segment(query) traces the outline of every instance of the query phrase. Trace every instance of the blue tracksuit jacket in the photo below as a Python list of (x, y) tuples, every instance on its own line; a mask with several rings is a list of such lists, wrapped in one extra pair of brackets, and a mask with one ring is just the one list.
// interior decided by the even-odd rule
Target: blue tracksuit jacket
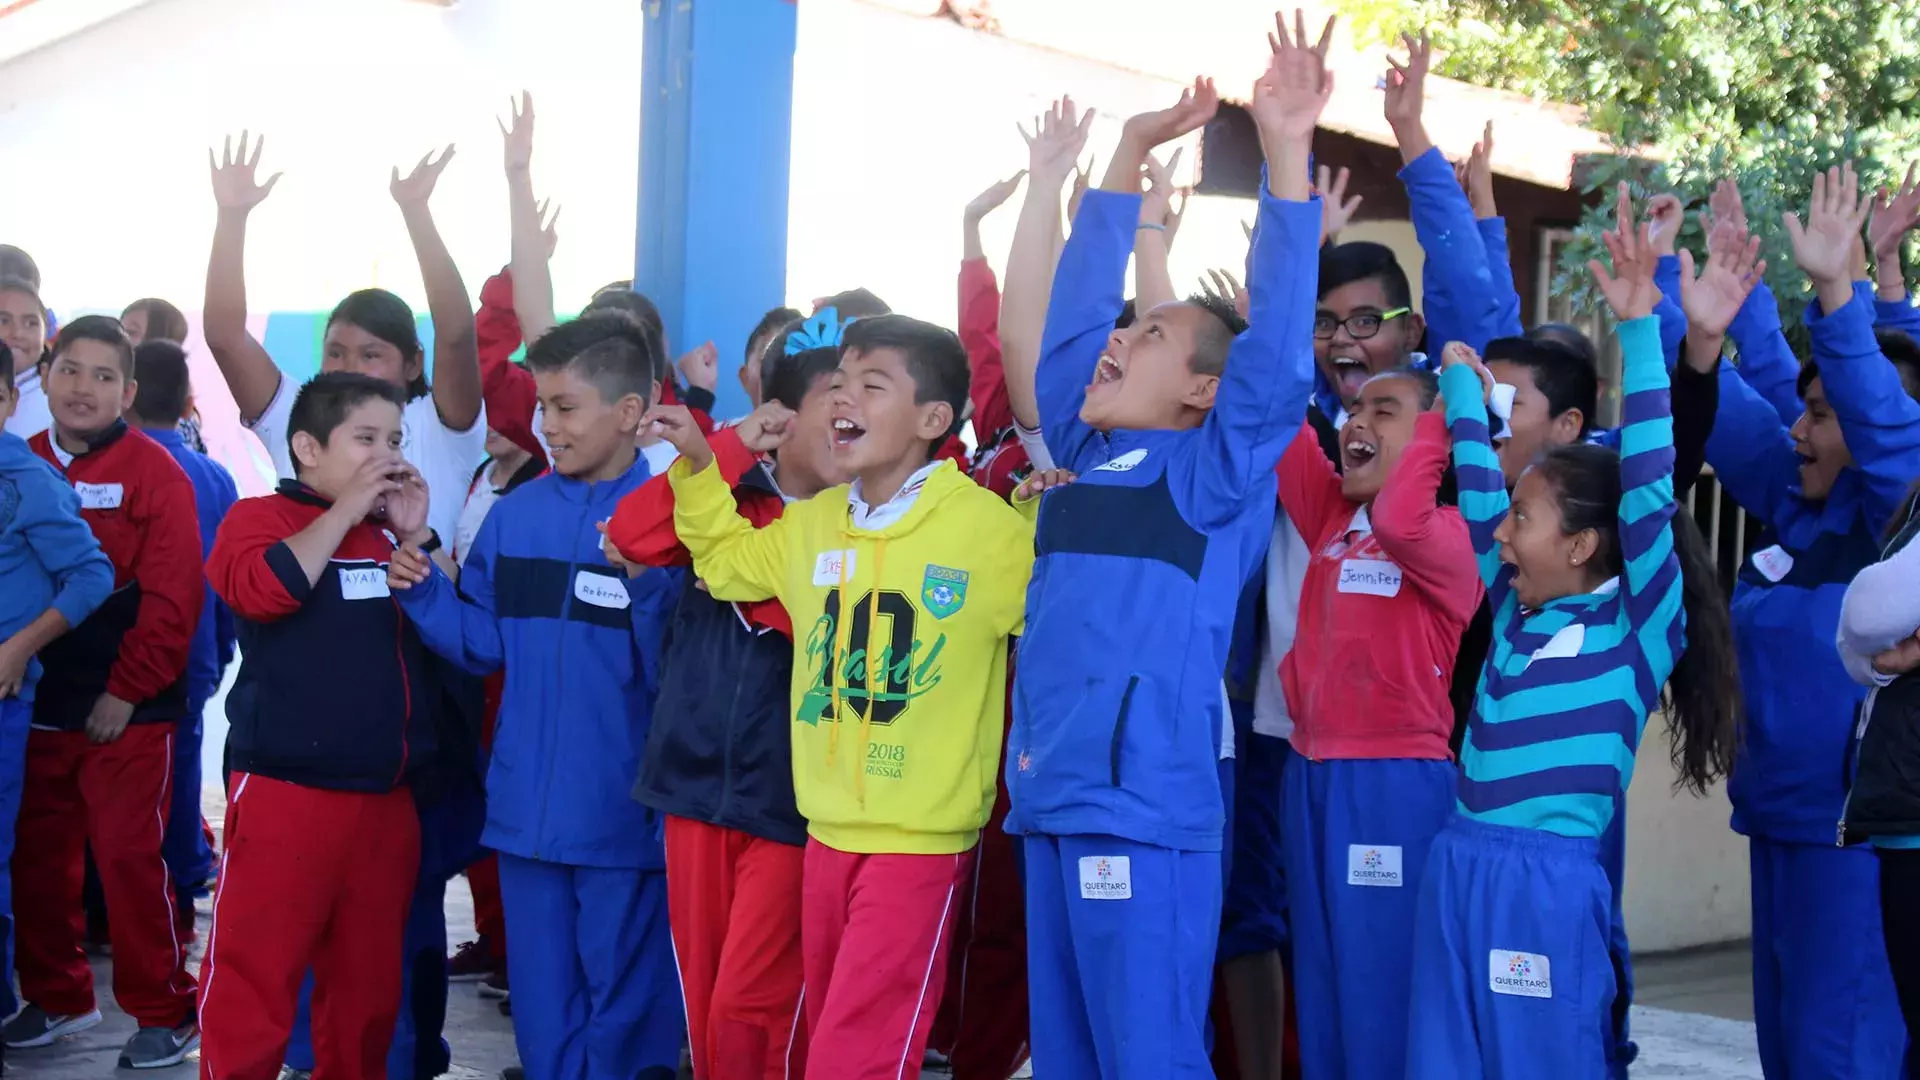
[(1759, 550), (1741, 569), (1733, 600), (1733, 615), (1748, 716), (1745, 742), (1730, 783), (1735, 830), (1774, 841), (1831, 844), (1844, 800), (1849, 739), (1862, 690), (1848, 676), (1831, 644), (1845, 588), (1857, 571), (1877, 558), (1877, 538), (1920, 469), (1920, 407), (1902, 389), (1897, 371), (1884, 359), (1874, 338), (1870, 297), (1858, 288), (1852, 301), (1831, 315), (1812, 306), (1807, 321), (1826, 396), (1838, 417), (1855, 463), (1841, 473), (1827, 499), (1810, 502), (1799, 491), (1796, 454), (1779, 411), (1727, 364), (1720, 368), (1720, 407), (1706, 453), (1720, 480), (1737, 502), (1769, 528), (1775, 546)]
[[(1491, 339), (1522, 334), (1517, 296), (1506, 251), (1504, 222), (1492, 219), (1498, 225), (1497, 237), (1489, 222), (1478, 222), (1451, 166), (1435, 147), (1402, 168), (1399, 175), (1407, 191), (1411, 220), (1426, 260), (1423, 272), (1422, 309), (1428, 328), (1428, 353), (1438, 358), (1447, 342), (1461, 341), (1482, 352)], [(1490, 240), (1499, 242), (1497, 268)]]
[[(0, 642), (12, 637), (51, 607), (59, 610), (71, 626), (79, 626), (113, 591), (114, 571), (80, 513), (79, 501), (70, 483), (30, 450), (25, 439), (0, 431), (0, 583)], [(30, 703), (40, 671), (39, 660), (29, 658), (21, 699)]]
[(1222, 679), (1240, 593), (1270, 545), (1276, 501), (1275, 464), (1301, 422), (1312, 382), (1311, 324), (1316, 297), (1319, 202), (1287, 203), (1262, 192), (1253, 248), (1251, 327), (1233, 343), (1211, 415), (1195, 429), (1097, 432), (1078, 418), (1087, 386), (1119, 313), (1140, 198), (1094, 190), (1085, 197), (1056, 274), (1036, 385), (1045, 440), (1058, 463), (1077, 472), (1078, 482), (1048, 494), (1041, 508), (1008, 754), (1009, 832), (1111, 836), (1187, 852), (1220, 850), (1224, 815), (1217, 771)]
[[(194, 487), (204, 559), (211, 551), (220, 524), (238, 498), (237, 486), (227, 470), (209, 457), (190, 448), (176, 428), (143, 428), (147, 435), (167, 450), (180, 465)], [(210, 696), (219, 686), (224, 669), (234, 656), (236, 637), (232, 611), (209, 589), (191, 646), (187, 670), (190, 697), (197, 700)]]
[(595, 524), (609, 518), (620, 499), (648, 478), (648, 465), (639, 457), (620, 479), (593, 485), (551, 472), (525, 484), (501, 500), (479, 531), (456, 588), (437, 568), (430, 581), (395, 594), (431, 650), (477, 676), (505, 668), (505, 683), (487, 778), (487, 822), (481, 843), (503, 853), (554, 863), (592, 867), (662, 869), (661, 820), (655, 812), (631, 800), (659, 682), (663, 633), (681, 582), (679, 570), (651, 569), (630, 580), (606, 563)]

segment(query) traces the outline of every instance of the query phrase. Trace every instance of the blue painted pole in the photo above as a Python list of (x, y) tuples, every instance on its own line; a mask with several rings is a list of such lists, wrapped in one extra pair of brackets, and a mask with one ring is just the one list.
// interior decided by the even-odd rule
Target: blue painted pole
[(793, 0), (649, 0), (641, 55), (643, 90), (634, 282), (662, 311), (672, 351), (680, 352), (711, 339), (720, 351), (717, 416), (739, 415), (749, 404), (735, 377), (751, 329), (766, 310), (784, 303), (793, 66), (797, 18)]

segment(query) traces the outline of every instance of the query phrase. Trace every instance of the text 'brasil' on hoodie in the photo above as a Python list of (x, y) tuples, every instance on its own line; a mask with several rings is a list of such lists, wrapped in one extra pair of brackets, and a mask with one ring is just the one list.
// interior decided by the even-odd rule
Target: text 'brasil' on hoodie
[(791, 615), (794, 628), (793, 757), (795, 793), (811, 836), (835, 850), (861, 854), (951, 854), (971, 849), (990, 813), (1001, 755), (1008, 639), (1021, 631), (1033, 550), (1031, 521), (945, 462), (933, 469), (912, 505), (899, 520), (875, 531), (853, 525), (848, 486), (834, 487), (788, 507), (784, 516), (757, 529), (737, 513), (727, 484), (715, 466), (692, 474), (683, 458), (667, 471), (676, 497), (675, 528), (715, 599), (746, 602), (777, 597)]

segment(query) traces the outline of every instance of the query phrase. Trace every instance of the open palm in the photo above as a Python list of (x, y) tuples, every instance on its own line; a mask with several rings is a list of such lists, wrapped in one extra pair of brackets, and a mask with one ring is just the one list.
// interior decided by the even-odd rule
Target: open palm
[(1783, 219), (1797, 264), (1815, 283), (1843, 281), (1850, 277), (1849, 257), (1860, 235), (1869, 206), (1859, 197), (1858, 179), (1850, 163), (1815, 175), (1807, 222), (1803, 225), (1798, 213), (1788, 212)]
[(1033, 132), (1019, 128), (1029, 150), (1028, 174), (1036, 180), (1050, 182), (1057, 188), (1075, 168), (1079, 154), (1085, 146), (1093, 117), (1093, 110), (1089, 109), (1080, 115), (1071, 97), (1062, 97), (1042, 116), (1035, 118)]
[(1219, 97), (1211, 79), (1197, 78), (1176, 103), (1168, 108), (1131, 117), (1126, 124), (1126, 133), (1138, 139), (1141, 147), (1152, 148), (1181, 137), (1204, 126), (1218, 111)]
[(1269, 37), (1271, 52), (1269, 68), (1255, 83), (1248, 108), (1261, 132), (1285, 138), (1310, 137), (1331, 94), (1334, 79), (1324, 63), (1336, 20), (1329, 16), (1317, 44), (1307, 43), (1304, 13), (1296, 10), (1294, 31), (1289, 33), (1285, 20), (1276, 13), (1276, 33)]
[(1730, 224), (1721, 224), (1711, 233), (1707, 261), (1696, 276), (1691, 251), (1682, 250), (1681, 300), (1690, 328), (1712, 337), (1722, 337), (1765, 272), (1766, 262), (1759, 258), (1760, 240)]
[(232, 137), (227, 137), (218, 159), (210, 147), (209, 160), (211, 180), (217, 204), (222, 209), (250, 210), (266, 198), (282, 175), (276, 172), (263, 183), (256, 182), (257, 167), (264, 144), (264, 135), (254, 140), (250, 152), (248, 146), (249, 134), (244, 130), (240, 136), (239, 153), (235, 155)]
[(534, 110), (530, 92), (523, 91), (518, 102), (510, 101), (510, 112), (511, 124), (497, 120), (503, 137), (503, 157), (506, 170), (510, 173), (528, 169), (533, 151), (534, 119)]
[(437, 157), (431, 152), (424, 156), (406, 177), (402, 178), (396, 166), (393, 170), (389, 189), (393, 198), (403, 206), (426, 203), (432, 195), (440, 175), (455, 154), (455, 147), (450, 144)]
[(1628, 185), (1622, 182), (1617, 191), (1616, 228), (1602, 236), (1612, 264), (1611, 271), (1598, 260), (1589, 261), (1589, 270), (1618, 320), (1626, 322), (1651, 315), (1661, 295), (1653, 280), (1657, 261), (1647, 225), (1636, 221)]

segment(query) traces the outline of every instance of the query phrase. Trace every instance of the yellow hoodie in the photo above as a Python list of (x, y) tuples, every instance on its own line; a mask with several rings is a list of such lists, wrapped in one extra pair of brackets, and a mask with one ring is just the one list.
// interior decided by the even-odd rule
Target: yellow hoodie
[[(716, 599), (747, 602), (777, 597), (793, 620), (795, 643), (792, 687), (794, 780), (798, 806), (815, 840), (850, 853), (952, 854), (971, 849), (990, 814), (1001, 764), (1009, 637), (1020, 633), (1034, 554), (1032, 521), (946, 463), (934, 469), (903, 518), (875, 531), (854, 526), (846, 485), (787, 506), (784, 516), (757, 530), (737, 513), (731, 491), (716, 467), (691, 474), (683, 458), (669, 467), (678, 537), (693, 555), (695, 571)], [(857, 737), (842, 737), (846, 723), (857, 724)], [(851, 617), (838, 617), (851, 596)]]

